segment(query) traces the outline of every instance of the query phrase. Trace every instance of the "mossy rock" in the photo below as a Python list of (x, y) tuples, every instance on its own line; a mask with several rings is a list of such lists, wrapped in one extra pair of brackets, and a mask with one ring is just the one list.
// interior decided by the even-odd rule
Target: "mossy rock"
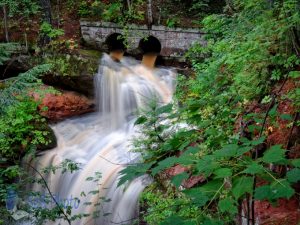
[(85, 95), (91, 98), (94, 96), (94, 83), (93, 85), (94, 76), (97, 72), (99, 64), (100, 59), (102, 54), (100, 51), (94, 50), (81, 49), (77, 51), (77, 53), (72, 55), (70, 54), (64, 54), (53, 56), (49, 55), (46, 59), (46, 62), (54, 64), (54, 69), (51, 74), (44, 75), (42, 79), (45, 84), (53, 86), (60, 89), (74, 91)]
[(85, 56), (91, 58), (95, 58), (99, 59), (101, 56), (102, 54), (103, 53), (97, 50), (81, 49), (78, 50), (78, 51), (80, 55)]
[(94, 94), (94, 76), (87, 75), (75, 76), (57, 76), (52, 74), (48, 74), (42, 77), (42, 79), (45, 84), (53, 86), (60, 89), (72, 91), (82, 94), (90, 98), (93, 98)]
[(88, 75), (92, 76), (97, 72), (100, 55), (95, 54), (87, 56), (86, 53), (84, 54), (68, 54), (48, 55), (43, 62), (48, 63), (53, 65), (52, 73), (57, 76), (81, 76)]

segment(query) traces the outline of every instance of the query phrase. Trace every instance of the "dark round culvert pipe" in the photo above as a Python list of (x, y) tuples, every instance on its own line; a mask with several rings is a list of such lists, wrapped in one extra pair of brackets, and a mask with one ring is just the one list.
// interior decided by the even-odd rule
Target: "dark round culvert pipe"
[(140, 41), (139, 45), (139, 49), (140, 49), (143, 55), (159, 55), (162, 47), (160, 42), (157, 38), (153, 36), (149, 36), (149, 37), (144, 38)]

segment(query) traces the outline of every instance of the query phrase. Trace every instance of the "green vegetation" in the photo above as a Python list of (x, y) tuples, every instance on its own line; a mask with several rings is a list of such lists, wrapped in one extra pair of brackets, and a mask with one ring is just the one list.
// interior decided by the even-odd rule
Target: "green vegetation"
[[(206, 32), (207, 46), (195, 46), (187, 54), (193, 65), (196, 75), (194, 79), (180, 78), (180, 84), (176, 94), (180, 107), (172, 104), (160, 107), (152, 104), (150, 112), (143, 113), (135, 123), (142, 128), (143, 138), (134, 141), (136, 151), (142, 153), (144, 163), (130, 166), (122, 171), (121, 183), (143, 174), (148, 174), (153, 177), (156, 183), (163, 186), (160, 190), (147, 189), (141, 200), (150, 206), (146, 211), (145, 221), (151, 224), (236, 224), (242, 216), (241, 203), (246, 199), (248, 208), (244, 206), (245, 218), (252, 224), (253, 200), (266, 200), (274, 204), (281, 198), (289, 199), (298, 195), (293, 185), (299, 181), (298, 174), (299, 168), (298, 159), (291, 158), (290, 151), (295, 144), (299, 143), (299, 139), (293, 142), (270, 145), (268, 141), (268, 127), (279, 127), (279, 118), (284, 119), (287, 127), (292, 130), (298, 123), (299, 107), (299, 88), (291, 89), (285, 96), (279, 95), (287, 80), (299, 85), (299, 32), (300, 19), (298, 2), (293, 0), (283, 1), (274, 1), (272, 5), (266, 1), (242, 1), (236, 0), (227, 5), (227, 13), (210, 15), (203, 20), (203, 27)], [(181, 173), (170, 179), (177, 195), (166, 193), (164, 181), (161, 176), (166, 173), (166, 169), (178, 164), (188, 169), (188, 172)], [(190, 189), (183, 188), (183, 181), (192, 176), (202, 176), (206, 181)], [(283, 101), (288, 101), (296, 107), (292, 115), (281, 114), (277, 108)], [(258, 112), (251, 111), (251, 104), (254, 100), (262, 110)], [(181, 213), (197, 207), (196, 213), (187, 216)], [(277, 82), (280, 89), (272, 90)], [(189, 202), (184, 206), (182, 201), (187, 198)], [(239, 127), (240, 133), (235, 128)]]
[[(168, 224), (177, 225), (198, 224), (205, 225), (238, 224), (242, 218), (249, 224), (255, 224), (254, 201), (266, 201), (276, 206), (279, 199), (299, 199), (300, 164), (299, 157), (300, 80), (300, 3), (296, 0), (228, 0), (224, 1), (198, 0), (181, 1), (177, 0), (153, 1), (154, 17), (151, 24), (162, 24), (169, 27), (186, 26), (198, 26), (205, 32), (206, 45), (195, 45), (185, 54), (194, 71), (194, 77), (179, 76), (174, 101), (170, 104), (161, 106), (151, 101), (147, 110), (142, 110), (135, 124), (139, 127), (142, 135), (133, 141), (135, 151), (142, 155), (141, 163), (130, 165), (121, 171), (120, 185), (146, 174), (152, 177), (154, 181), (141, 195), (141, 217), (148, 225)], [(0, 66), (7, 66), (24, 46), (35, 67), (15, 77), (11, 74), (6, 77), (0, 77), (0, 202), (0, 224), (8, 224), (12, 219), (4, 204), (10, 189), (25, 199), (31, 194), (37, 196), (42, 193), (29, 193), (23, 189), (28, 184), (36, 183), (47, 188), (45, 177), (52, 173), (72, 173), (80, 169), (80, 165), (68, 160), (57, 166), (37, 171), (30, 165), (26, 165), (38, 174), (37, 178), (32, 178), (21, 163), (26, 158), (35, 159), (38, 152), (55, 146), (55, 136), (38, 109), (39, 102), (32, 97), (32, 93), (43, 95), (54, 90), (42, 90), (40, 76), (47, 73), (59, 76), (75, 76), (79, 74), (94, 74), (100, 54), (84, 49), (77, 33), (79, 19), (101, 20), (119, 23), (124, 27), (125, 38), (129, 30), (128, 23), (147, 23), (147, 0), (120, 1), (80, 0), (69, 0), (65, 2), (44, 0), (0, 0), (0, 6), (3, 12), (3, 38), (7, 43), (0, 43)], [(99, 217), (99, 210), (92, 215), (82, 214), (71, 216), (72, 207), (65, 208), (56, 201), (53, 209), (33, 208), (25, 204), (20, 206), (36, 218), (39, 225), (60, 218), (70, 224), (74, 221), (88, 216)], [(179, 166), (186, 171), (171, 176), (167, 170)], [(94, 177), (88, 177), (86, 181), (98, 184), (102, 174), (96, 173)], [(15, 22), (23, 25), (21, 35), (16, 30)], [(191, 178), (199, 180), (191, 188), (187, 184)], [(81, 195), (97, 195), (99, 191), (95, 190)], [(54, 200), (48, 188), (47, 201)], [(99, 209), (102, 201), (109, 201), (99, 198)], [(76, 19), (77, 25), (70, 24)], [(9, 43), (12, 40), (18, 43)]]

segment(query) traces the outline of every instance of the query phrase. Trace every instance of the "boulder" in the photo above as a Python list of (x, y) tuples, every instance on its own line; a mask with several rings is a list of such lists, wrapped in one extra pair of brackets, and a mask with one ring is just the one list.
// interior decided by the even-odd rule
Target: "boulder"
[(278, 204), (276, 205), (272, 205), (267, 201), (256, 201), (255, 203), (255, 207), (256, 217), (259, 222), (259, 224), (264, 225), (281, 225), (286, 224), (295, 225), (299, 223), (300, 221), (300, 217), (299, 204), (297, 198), (293, 198), (288, 200), (286, 199), (279, 199)]
[(39, 104), (39, 109), (42, 115), (49, 119), (51, 121), (59, 121), (70, 117), (75, 116), (81, 115), (85, 113), (93, 112), (95, 108), (93, 101), (84, 96), (74, 92), (68, 91), (64, 91), (60, 93), (48, 93), (44, 95), (42, 99), (36, 94), (34, 94), (36, 100), (42, 101), (40, 105)]
[(45, 130), (48, 134), (46, 138), (47, 140), (47, 144), (40, 144), (37, 146), (37, 150), (40, 151), (42, 151), (52, 149), (56, 147), (57, 145), (57, 140), (54, 132), (50, 126), (49, 125), (45, 125), (44, 129), (43, 130), (44, 132)]
[(90, 98), (93, 98), (94, 94), (94, 76), (87, 75), (75, 76), (57, 76), (52, 74), (48, 74), (42, 77), (42, 79), (44, 84), (56, 87), (57, 88), (69, 91), (74, 91), (84, 95)]

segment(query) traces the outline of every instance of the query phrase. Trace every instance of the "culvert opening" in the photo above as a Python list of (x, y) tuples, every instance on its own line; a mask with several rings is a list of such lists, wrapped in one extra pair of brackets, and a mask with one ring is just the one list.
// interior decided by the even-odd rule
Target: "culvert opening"
[(146, 38), (144, 38), (142, 39), (139, 44), (139, 48), (143, 56), (142, 61), (143, 64), (147, 67), (151, 68), (155, 67), (155, 64), (157, 64), (157, 58), (160, 54), (161, 50), (161, 44), (159, 40), (155, 37), (154, 36), (150, 36)]
[(110, 55), (114, 60), (119, 61), (122, 59), (126, 50), (125, 39), (123, 35), (119, 33), (113, 33), (107, 37), (105, 44), (107, 45), (107, 48)]
[(143, 55), (156, 55), (156, 56), (160, 54), (161, 50), (162, 47), (160, 42), (157, 38), (153, 36), (148, 36), (150, 37), (144, 38), (142, 39), (139, 44), (139, 48), (141, 51)]

